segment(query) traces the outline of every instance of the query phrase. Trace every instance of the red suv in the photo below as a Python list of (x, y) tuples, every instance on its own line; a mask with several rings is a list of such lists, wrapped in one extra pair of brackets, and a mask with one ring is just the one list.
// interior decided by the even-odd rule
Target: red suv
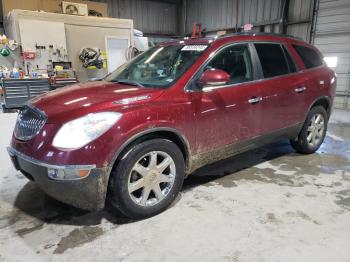
[(154, 215), (166, 209), (180, 191), (185, 177), (199, 167), (282, 138), (288, 138), (297, 152), (307, 154), (315, 152), (323, 142), (335, 92), (336, 74), (326, 66), (319, 51), (314, 47), (300, 40), (287, 36), (257, 33), (243, 33), (224, 37), (191, 39), (164, 43), (152, 48), (123, 65), (100, 81), (78, 84), (51, 92), (34, 99), (19, 113), (11, 144), (8, 150), (16, 168), (36, 183), (49, 195), (61, 201), (83, 209), (94, 210), (103, 208), (107, 202), (127, 216), (133, 218), (142, 218)]

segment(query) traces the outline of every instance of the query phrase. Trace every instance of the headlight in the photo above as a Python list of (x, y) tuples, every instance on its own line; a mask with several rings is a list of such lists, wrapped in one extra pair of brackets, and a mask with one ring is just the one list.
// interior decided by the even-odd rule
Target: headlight
[(121, 113), (113, 112), (103, 112), (99, 113), (92, 113), (77, 119), (71, 121), (64, 124), (59, 130), (55, 136), (52, 145), (57, 148), (64, 149), (75, 149), (80, 148), (94, 140), (103, 134), (111, 128), (121, 117)]

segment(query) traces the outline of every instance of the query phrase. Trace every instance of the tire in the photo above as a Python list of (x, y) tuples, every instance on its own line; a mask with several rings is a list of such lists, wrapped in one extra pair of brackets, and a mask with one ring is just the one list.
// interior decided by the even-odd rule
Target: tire
[(7, 108), (6, 108), (5, 104), (2, 104), (2, 112), (4, 113), (8, 113), (11, 111)]
[(127, 217), (134, 219), (141, 219), (153, 216), (165, 210), (174, 200), (180, 191), (183, 183), (185, 171), (185, 164), (183, 154), (176, 144), (168, 140), (162, 139), (152, 139), (136, 145), (129, 150), (120, 160), (116, 167), (112, 172), (109, 188), (108, 200), (111, 207), (118, 210)]
[(313, 153), (319, 149), (324, 140), (327, 131), (328, 115), (324, 107), (320, 106), (314, 106), (310, 111), (300, 132), (297, 138), (293, 140), (291, 140), (291, 144), (294, 149), (298, 152), (304, 154), (309, 154)]

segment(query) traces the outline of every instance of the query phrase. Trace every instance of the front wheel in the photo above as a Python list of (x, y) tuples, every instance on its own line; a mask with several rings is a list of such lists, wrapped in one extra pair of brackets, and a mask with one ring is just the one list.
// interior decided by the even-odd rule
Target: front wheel
[(183, 184), (185, 167), (184, 160), (181, 150), (171, 141), (163, 139), (154, 139), (138, 144), (130, 149), (121, 159), (112, 174), (109, 191), (110, 191), (109, 200), (112, 206), (120, 211), (129, 218), (138, 219), (149, 217), (158, 214), (167, 208), (175, 198), (181, 189)]
[(311, 109), (301, 130), (297, 138), (293, 140), (291, 140), (291, 144), (296, 151), (300, 153), (307, 154), (314, 153), (320, 147), (324, 140), (326, 134), (328, 118), (328, 115), (324, 107), (320, 106), (316, 106)]
[(5, 104), (2, 104), (2, 112), (5, 113), (9, 113), (9, 109), (7, 108), (6, 108)]

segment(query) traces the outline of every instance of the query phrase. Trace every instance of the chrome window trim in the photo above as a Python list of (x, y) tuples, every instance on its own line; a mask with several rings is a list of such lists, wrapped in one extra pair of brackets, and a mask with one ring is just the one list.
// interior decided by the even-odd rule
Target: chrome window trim
[[(211, 53), (210, 53), (208, 57), (196, 71), (187, 82), (184, 87), (184, 92), (186, 93), (199, 92), (203, 92), (204, 87), (202, 90), (194, 90), (188, 89), (189, 84), (194, 78), (198, 73), (198, 72), (202, 70), (205, 65), (211, 60), (220, 52), (224, 49), (230, 47), (230, 46), (246, 44), (248, 46), (250, 53), (252, 65), (253, 73), (253, 74), (257, 73), (254, 71), (256, 71), (254, 63), (255, 58), (251, 51), (251, 46), (250, 41), (244, 41), (240, 42), (237, 42), (225, 44), (221, 46), (217, 49)], [(215, 89), (234, 86), (246, 83), (250, 83), (258, 80), (259, 79), (255, 79), (250, 81), (233, 84), (228, 85), (212, 86), (216, 88)]]
[(96, 165), (95, 164), (87, 165), (56, 165), (50, 164), (43, 162), (31, 157), (24, 154), (9, 146), (8, 148), (7, 146), (7, 150), (10, 156), (15, 156), (20, 158), (33, 164), (44, 167), (52, 169), (60, 169), (58, 170), (67, 169), (79, 169), (77, 170), (84, 169), (92, 169), (96, 168)]
[(252, 84), (260, 82), (264, 80), (265, 79), (255, 79), (257, 80), (253, 80), (245, 82), (237, 83), (228, 85), (210, 86), (204, 87), (200, 90), (195, 90), (191, 92), (209, 92), (213, 90), (224, 88), (227, 88), (239, 86), (243, 86), (247, 84)]
[(320, 69), (327, 66), (324, 64), (321, 65), (316, 67), (310, 68), (306, 68), (299, 71), (297, 72), (300, 73), (298, 72), (303, 73), (310, 71), (317, 71), (315, 70)]
[(314, 68), (306, 69), (295, 72), (288, 74), (281, 75), (267, 78), (263, 78), (245, 82), (238, 83), (230, 85), (211, 86), (205, 87), (201, 89), (203, 90), (190, 90), (187, 92), (209, 92), (216, 89), (227, 88), (234, 87), (239, 85), (243, 86), (247, 84), (252, 84), (264, 81), (273, 80), (279, 78), (287, 77), (296, 75), (306, 73), (311, 70), (319, 69), (324, 66), (320, 66), (316, 68)]
[[(306, 68), (304, 64), (305, 69), (300, 69), (298, 65), (295, 62), (292, 56), (291, 56), (296, 67), (297, 71), (292, 73), (265, 78), (261, 78), (245, 82), (238, 83), (229, 85), (211, 86), (205, 87), (200, 90), (194, 90), (188, 89), (189, 83), (193, 80), (195, 76), (203, 67), (203, 66), (219, 52), (224, 48), (225, 48), (232, 45), (243, 44), (266, 43), (276, 44), (280, 45), (284, 45), (284, 42), (263, 41), (259, 41), (253, 40), (255, 41), (249, 41), (230, 43), (222, 46), (217, 49), (218, 50), (213, 51), (213, 54), (208, 56), (208, 57), (196, 71), (187, 82), (184, 87), (184, 92), (186, 93), (203, 92), (209, 92), (216, 89), (235, 87), (235, 86), (242, 85), (259, 82), (281, 78), (295, 75), (304, 73), (325, 67), (325, 63), (319, 66), (311, 68)], [(258, 54), (254, 54), (253, 56), (257, 55)], [(288, 52), (288, 50), (285, 45), (286, 50), (287, 49)], [(257, 51), (254, 48), (255, 52)]]

